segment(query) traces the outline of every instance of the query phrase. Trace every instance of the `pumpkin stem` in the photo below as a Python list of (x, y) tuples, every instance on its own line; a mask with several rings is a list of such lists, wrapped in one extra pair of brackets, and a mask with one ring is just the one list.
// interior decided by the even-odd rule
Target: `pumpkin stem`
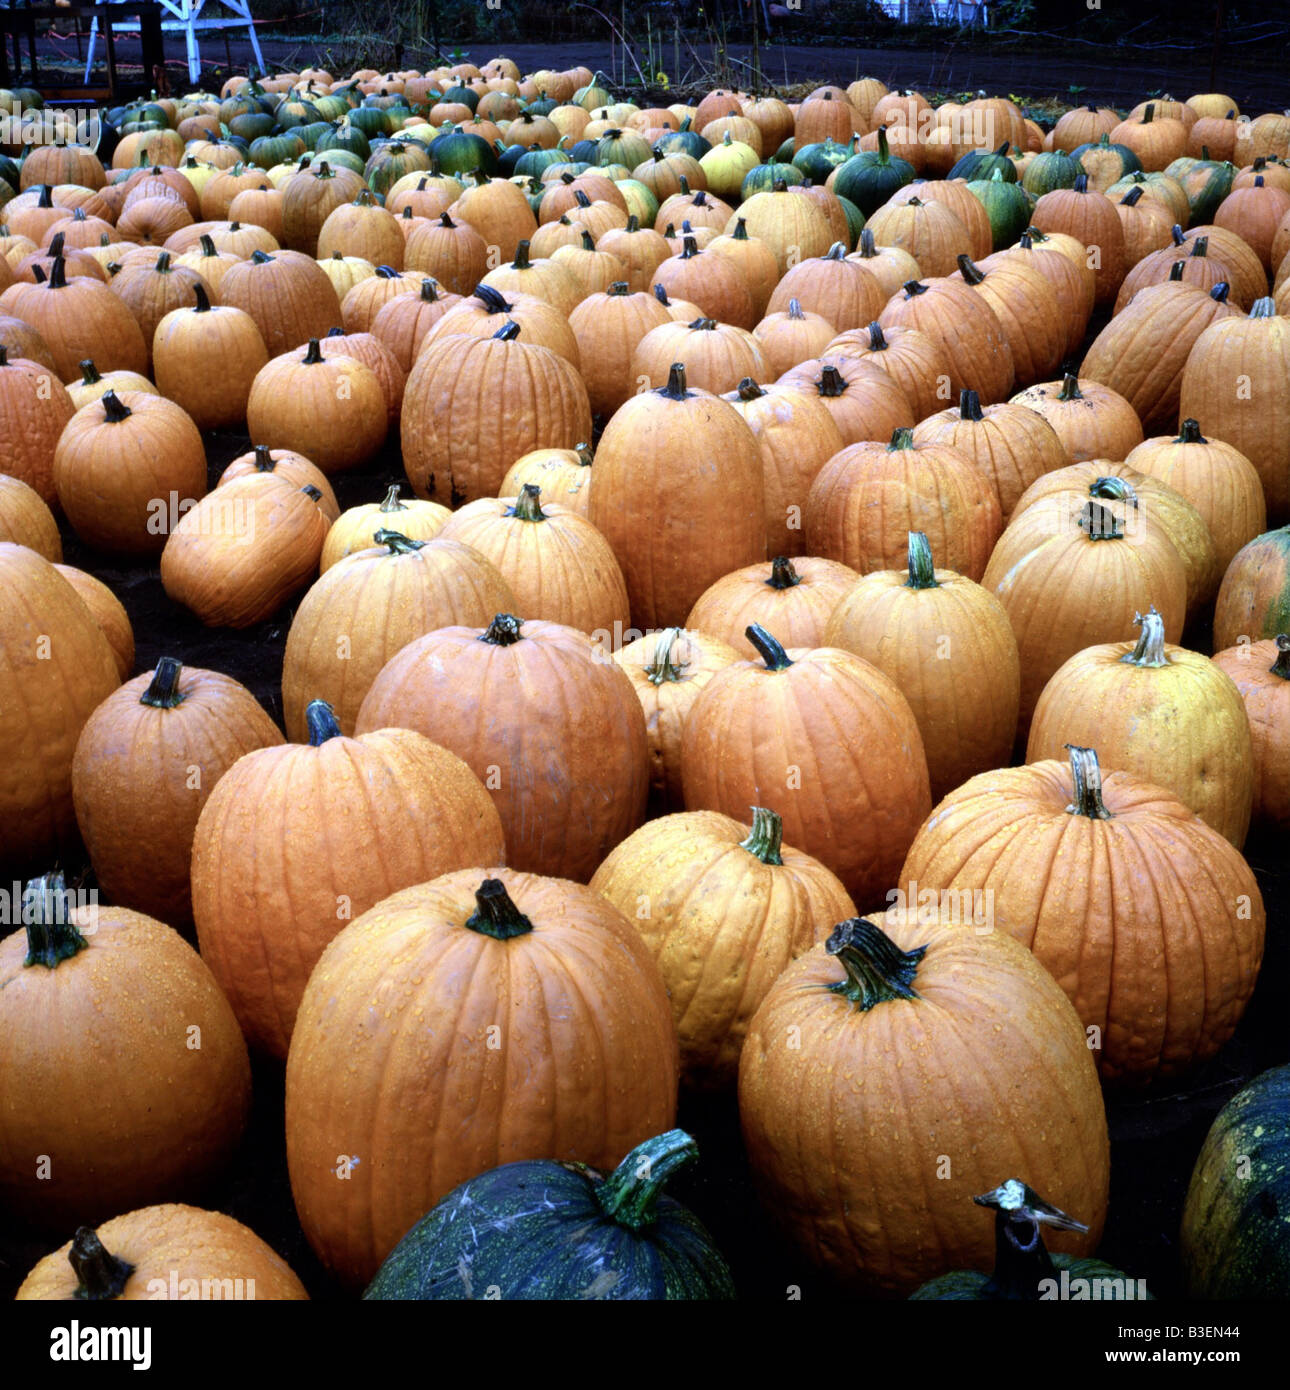
[(969, 388), (964, 388), (960, 395), (960, 420), (978, 423), (984, 421), (978, 392)]
[(493, 339), (510, 342), (518, 338), (520, 331), (520, 324), (509, 318), (504, 325), (491, 335)]
[(515, 258), (511, 265), (513, 269), (521, 270), (531, 268), (529, 257), (530, 242), (522, 239), (518, 244)]
[(182, 703), (185, 697), (178, 689), (178, 682), (183, 664), (177, 659), (163, 656), (159, 660), (150, 684), (140, 698), (140, 703), (154, 708), (165, 709), (173, 709)]
[(817, 386), (818, 392), (821, 397), (834, 398), (841, 396), (847, 388), (847, 383), (835, 366), (827, 365), (822, 368), (821, 378)]
[(995, 1210), (995, 1268), (982, 1293), (988, 1299), (1036, 1301), (1040, 1298), (1040, 1284), (1045, 1279), (1055, 1277), (1056, 1271), (1040, 1232), (1040, 1223), (1049, 1224), (1060, 1230), (1086, 1231), (1087, 1227), (1045, 1202), (1026, 1185), (1013, 1178), (992, 1192), (972, 1198), (975, 1203)]
[(1174, 439), (1174, 443), (1201, 444), (1209, 443), (1201, 433), (1198, 421), (1189, 417), (1182, 422), (1179, 435)]
[(1266, 296), (1256, 300), (1250, 309), (1248, 317), (1252, 319), (1258, 319), (1273, 318), (1277, 316), (1277, 311), (1274, 299)]
[(688, 260), (700, 254), (696, 237), (692, 234), (687, 232), (683, 237), (683, 250), (681, 256), (681, 260)]
[(913, 430), (909, 427), (898, 427), (893, 432), (887, 451), (905, 450), (914, 448)]
[(1275, 643), (1278, 654), (1274, 663), (1269, 669), (1270, 674), (1275, 675), (1282, 679), (1290, 681), (1290, 636), (1284, 633), (1278, 635), (1275, 639)]
[(985, 278), (985, 273), (980, 270), (966, 253), (960, 253), (956, 259), (962, 277), (967, 284), (974, 286), (981, 284)]
[(681, 362), (671, 364), (667, 385), (658, 389), (657, 393), (674, 401), (681, 401), (687, 399), (691, 394), (687, 389), (685, 364)]
[(79, 363), (82, 374), (83, 384), (92, 385), (103, 380), (92, 359), (85, 359)]
[(108, 390), (101, 398), (106, 420), (112, 423), (122, 423), (131, 416), (132, 412), (128, 406), (124, 404), (112, 390)]
[(1067, 744), (1074, 791), (1074, 801), (1066, 807), (1067, 813), (1081, 815), (1093, 819), (1111, 819), (1111, 814), (1104, 805), (1101, 792), (1102, 780), (1099, 761), (1095, 749)]
[(634, 1231), (650, 1226), (655, 1218), (655, 1206), (662, 1188), (675, 1172), (698, 1157), (698, 1147), (694, 1139), (682, 1130), (675, 1129), (644, 1142), (631, 1151), (614, 1170), (595, 1189), (597, 1200), (604, 1214), (617, 1224)]
[(785, 670), (793, 664), (781, 644), (762, 625), (754, 623), (745, 628), (745, 636), (766, 663), (767, 670), (774, 672)]
[(515, 905), (502, 881), (497, 879), (485, 879), (475, 893), (477, 909), (465, 923), (466, 928), (501, 941), (505, 941), (533, 931), (533, 924)]
[(513, 306), (494, 287), (481, 284), (475, 288), (474, 297), (483, 303), (489, 314), (508, 313)]
[(744, 377), (739, 383), (736, 389), (736, 393), (741, 401), (747, 402), (760, 398), (768, 393), (750, 377)]
[(118, 1298), (124, 1291), (127, 1281), (134, 1271), (134, 1266), (106, 1251), (93, 1227), (83, 1226), (77, 1229), (67, 1257), (80, 1282), (73, 1296), (77, 1300), (100, 1301)]
[(23, 890), (23, 915), (28, 948), (23, 966), (41, 965), (51, 970), (88, 947), (88, 943), (71, 919), (72, 897), (66, 888), (63, 872), (57, 871), (31, 880)]
[[(53, 260), (48, 277), (48, 284), (51, 289), (66, 288), (66, 279), (65, 262), (62, 257), (58, 257)], [(40, 271), (38, 265), (35, 270)]]
[(1230, 285), (1224, 281), (1220, 281), (1213, 286), (1209, 292), (1210, 298), (1216, 302), (1222, 303), (1226, 303), (1230, 294)]
[(926, 951), (926, 945), (905, 953), (871, 920), (855, 916), (837, 925), (825, 943), (826, 951), (839, 959), (846, 973), (845, 979), (827, 986), (830, 991), (844, 996), (861, 1011), (867, 1011), (882, 1002), (919, 998), (913, 987), (918, 965)]
[(910, 531), (907, 535), (907, 579), (904, 587), (920, 590), (939, 587), (939, 582), (935, 579), (933, 558), (928, 538), (924, 532)]
[(1088, 489), (1090, 497), (1108, 500), (1124, 501), (1130, 503), (1136, 510), (1138, 506), (1138, 498), (1135, 490), (1127, 480), (1116, 476), (1105, 476), (1095, 479)]
[(1070, 373), (1065, 373), (1062, 388), (1056, 399), (1064, 402), (1082, 399), (1082, 394), (1080, 390), (1077, 377)]
[(1168, 665), (1164, 650), (1165, 640), (1163, 620), (1153, 605), (1146, 615), (1135, 614), (1135, 623), (1141, 630), (1137, 643), (1133, 651), (1124, 655), (1120, 661), (1142, 668), (1158, 668)]
[[(376, 546), (387, 545), (390, 555), (414, 553), (423, 548), (426, 542), (419, 540), (414, 540), (399, 532), (385, 528), (380, 528), (373, 535), (373, 540)], [(398, 510), (408, 510), (401, 506)]]
[(341, 736), (342, 731), (335, 717), (333, 708), (327, 701), (316, 699), (307, 704), (306, 715), (310, 746), (317, 747), (330, 739)]
[(438, 301), (437, 285), (435, 279), (428, 277), (422, 278), (420, 289), (420, 298), (422, 302), (432, 303)]
[(521, 640), (522, 620), (512, 614), (498, 613), (478, 639), (499, 646), (509, 646)]
[(746, 850), (765, 865), (782, 865), (782, 819), (775, 811), (762, 807), (754, 806), (752, 823), (749, 835), (740, 843), (740, 847)]
[(916, 280), (912, 280), (904, 283), (903, 288), (908, 299), (928, 292), (928, 287)]
[(514, 504), (506, 510), (505, 515), (531, 522), (545, 521), (546, 517), (541, 508), (540, 499), (540, 488), (537, 484), (527, 483), (522, 485), (521, 491)]
[(806, 319), (799, 300), (793, 297), (789, 302), (787, 313), (788, 319), (800, 321)]
[(784, 556), (773, 557), (771, 572), (765, 583), (774, 589), (782, 590), (802, 584), (802, 579), (793, 566), (791, 558)]
[(305, 356), (302, 360), (302, 364), (309, 365), (315, 365), (321, 363), (324, 359), (321, 353), (319, 338), (310, 338)]

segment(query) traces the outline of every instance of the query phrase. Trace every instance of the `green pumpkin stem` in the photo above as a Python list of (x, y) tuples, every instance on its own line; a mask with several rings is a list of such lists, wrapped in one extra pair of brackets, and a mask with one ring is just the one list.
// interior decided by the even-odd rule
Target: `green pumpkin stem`
[(1092, 819), (1111, 819), (1111, 814), (1104, 805), (1101, 792), (1102, 780), (1099, 761), (1095, 749), (1067, 744), (1074, 791), (1074, 801), (1066, 807), (1067, 813), (1085, 816)]
[(396, 483), (391, 485), (379, 507), (380, 512), (387, 513), (410, 510), (401, 500), (401, 485)]
[(693, 1138), (682, 1130), (675, 1129), (644, 1142), (631, 1151), (622, 1161), (595, 1189), (597, 1200), (603, 1213), (618, 1225), (637, 1232), (655, 1221), (657, 1201), (663, 1187), (676, 1171), (698, 1158), (698, 1147)]
[(501, 941), (505, 941), (533, 931), (533, 924), (515, 905), (502, 881), (497, 879), (486, 879), (475, 892), (477, 909), (465, 923), (466, 928)]
[(546, 521), (546, 517), (541, 508), (540, 497), (540, 488), (537, 484), (527, 483), (522, 485), (521, 491), (514, 504), (506, 510), (506, 515), (530, 522)]
[(148, 687), (140, 697), (140, 703), (154, 708), (165, 709), (173, 709), (182, 703), (185, 697), (178, 689), (178, 683), (182, 668), (182, 664), (178, 659), (170, 657), (161, 657), (158, 663)]
[(671, 365), (667, 384), (663, 387), (659, 388), (657, 394), (664, 396), (673, 401), (681, 401), (686, 399), (690, 394), (687, 389), (686, 380), (686, 370), (684, 362), (676, 362)]
[(774, 672), (785, 670), (793, 664), (781, 644), (762, 625), (754, 623), (745, 628), (745, 636), (765, 662), (767, 670)]
[(302, 360), (302, 364), (309, 365), (316, 365), (324, 361), (321, 352), (319, 338), (309, 338), (306, 354)]
[(1283, 633), (1275, 637), (1275, 645), (1278, 653), (1273, 665), (1269, 669), (1270, 674), (1275, 675), (1282, 679), (1290, 681), (1290, 636)]
[(928, 538), (924, 532), (908, 531), (907, 536), (907, 579), (904, 587), (919, 590), (940, 587), (935, 577), (933, 558)]
[(83, 1226), (77, 1230), (69, 1250), (68, 1259), (79, 1281), (73, 1297), (85, 1301), (104, 1301), (118, 1298), (124, 1291), (129, 1278), (134, 1273), (134, 1266), (106, 1251), (93, 1227)]
[(128, 406), (120, 400), (114, 391), (108, 390), (101, 398), (100, 402), (104, 410), (106, 421), (113, 423), (121, 423), (130, 418), (132, 412)]
[(1172, 442), (1184, 444), (1205, 444), (1209, 441), (1202, 435), (1198, 421), (1189, 417), (1182, 422), (1179, 435)]
[(653, 685), (658, 686), (667, 681), (674, 682), (681, 681), (683, 674), (683, 664), (673, 660), (674, 646), (685, 630), (679, 627), (669, 627), (660, 632), (650, 658), (643, 669), (646, 677)]
[(926, 951), (926, 945), (905, 953), (871, 920), (855, 917), (838, 924), (826, 941), (826, 952), (838, 958), (846, 973), (845, 979), (827, 986), (830, 991), (845, 996), (858, 1010), (867, 1011), (883, 1002), (919, 998), (913, 987), (918, 965)]
[(375, 546), (387, 546), (390, 554), (411, 554), (423, 548), (426, 542), (419, 540), (412, 539), (400, 532), (382, 527), (372, 534)]
[(92, 385), (102, 380), (101, 375), (92, 359), (84, 359), (79, 364), (82, 374), (82, 382), (86, 385)]
[(335, 717), (333, 708), (327, 701), (316, 699), (307, 704), (306, 719), (309, 735), (309, 744), (313, 747), (318, 747), (328, 740), (342, 735), (341, 727)]
[(27, 967), (40, 965), (52, 970), (88, 947), (88, 943), (70, 918), (70, 903), (62, 871), (56, 871), (29, 881), (23, 892), (23, 914), (28, 948), (24, 963)]
[(1083, 398), (1079, 386), (1077, 377), (1071, 373), (1066, 373), (1063, 378), (1062, 388), (1057, 397), (1061, 401), (1066, 402)]
[(777, 866), (783, 863), (781, 852), (782, 844), (782, 818), (775, 812), (767, 808), (754, 806), (752, 810), (753, 816), (749, 835), (740, 843), (740, 847), (747, 851), (764, 864)]
[(995, 1210), (995, 1267), (981, 1294), (984, 1299), (1015, 1301), (1039, 1301), (1042, 1281), (1056, 1277), (1055, 1267), (1041, 1235), (1041, 1223), (1053, 1225), (1058, 1229), (1085, 1232), (1088, 1228), (1045, 1202), (1026, 1185), (1013, 1179), (992, 1192), (973, 1198), (975, 1203)]
[(893, 432), (887, 452), (902, 450), (906, 450), (914, 448), (913, 430), (909, 427), (898, 427)]
[(776, 590), (783, 590), (801, 584), (802, 580), (794, 568), (791, 558), (784, 556), (776, 556), (771, 563), (771, 573), (764, 583)]
[(1168, 664), (1164, 649), (1165, 639), (1163, 620), (1154, 606), (1145, 614), (1135, 614), (1135, 623), (1141, 630), (1135, 648), (1121, 658), (1122, 663), (1142, 668), (1160, 668)]
[(522, 620), (514, 615), (506, 613), (498, 613), (478, 639), (493, 645), (510, 646), (522, 639)]

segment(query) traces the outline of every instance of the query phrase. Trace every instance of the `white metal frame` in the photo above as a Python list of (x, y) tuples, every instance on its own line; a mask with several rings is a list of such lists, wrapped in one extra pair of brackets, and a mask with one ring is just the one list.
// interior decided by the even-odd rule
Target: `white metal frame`
[[(214, 5), (220, 5), (234, 13), (235, 18), (207, 18), (204, 11), (208, 0), (158, 0), (164, 9), (173, 15), (174, 19), (162, 19), (162, 32), (182, 31), (185, 35), (187, 58), (190, 82), (195, 86), (200, 85), (201, 71), (198, 31), (210, 31), (226, 29), (246, 29), (256, 62), (262, 75), (267, 71), (250, 11), (249, 0), (209, 0)], [(88, 84), (93, 63), (98, 32), (98, 20), (96, 16), (91, 24), (84, 81)], [(126, 20), (112, 27), (118, 32), (139, 32), (138, 21)]]

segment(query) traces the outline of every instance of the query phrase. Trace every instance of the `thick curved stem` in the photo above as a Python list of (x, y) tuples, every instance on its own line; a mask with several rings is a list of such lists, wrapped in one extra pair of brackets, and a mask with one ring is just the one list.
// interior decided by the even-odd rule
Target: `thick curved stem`
[(91, 1301), (104, 1301), (118, 1298), (123, 1292), (135, 1267), (106, 1251), (93, 1227), (83, 1226), (77, 1230), (69, 1251), (68, 1259), (78, 1279), (78, 1286), (73, 1296), (76, 1300)]
[(1111, 819), (1111, 814), (1104, 805), (1101, 792), (1102, 782), (1100, 767), (1095, 749), (1068, 744), (1066, 747), (1070, 756), (1070, 765), (1074, 789), (1074, 800), (1066, 809), (1068, 813), (1084, 816), (1093, 819)]
[(144, 693), (140, 697), (140, 703), (154, 708), (171, 709), (178, 707), (186, 697), (177, 688), (183, 665), (178, 659), (170, 657), (161, 657), (158, 662), (151, 681)]
[(611, 1173), (596, 1187), (596, 1198), (605, 1215), (619, 1225), (631, 1230), (642, 1230), (654, 1221), (656, 1204), (662, 1188), (675, 1172), (698, 1157), (698, 1148), (693, 1138), (682, 1130), (674, 1129), (647, 1141), (633, 1149)]
[(342, 730), (335, 716), (333, 708), (327, 701), (316, 699), (307, 704), (306, 719), (308, 729), (310, 746), (318, 747), (330, 739), (342, 736)]
[(475, 892), (477, 908), (464, 925), (469, 929), (502, 942), (533, 931), (532, 923), (518, 908), (510, 897), (503, 882), (497, 879), (486, 879)]
[(50, 970), (87, 948), (89, 944), (70, 918), (70, 900), (61, 870), (30, 880), (23, 891), (22, 912), (26, 933), (27, 951), (24, 961), (25, 968), (40, 965)]
[(933, 558), (928, 538), (925, 533), (910, 530), (907, 534), (907, 578), (905, 587), (922, 590), (940, 587), (935, 577)]
[(782, 844), (782, 818), (775, 812), (767, 808), (754, 806), (750, 834), (740, 843), (740, 847), (746, 850), (764, 864), (777, 866), (783, 863), (781, 852)]
[(1153, 606), (1146, 615), (1135, 614), (1135, 624), (1140, 627), (1140, 634), (1134, 650), (1121, 657), (1123, 663), (1142, 668), (1158, 668), (1168, 665), (1165, 649), (1165, 637), (1163, 619)]
[(745, 629), (745, 636), (765, 662), (767, 670), (775, 672), (785, 670), (793, 664), (781, 644), (762, 625), (754, 623)]
[(919, 963), (927, 949), (925, 945), (911, 952), (904, 952), (871, 920), (855, 917), (838, 924), (826, 941), (826, 952), (838, 958), (846, 973), (844, 980), (827, 986), (830, 991), (844, 996), (859, 1010), (866, 1011), (884, 1002), (919, 998), (913, 987)]

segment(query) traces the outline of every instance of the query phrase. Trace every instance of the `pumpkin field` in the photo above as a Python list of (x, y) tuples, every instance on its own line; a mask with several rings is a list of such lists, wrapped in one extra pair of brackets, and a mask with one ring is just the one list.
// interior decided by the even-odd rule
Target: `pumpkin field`
[(946, 101), (863, 77), (844, 87), (627, 93), (590, 68), (523, 70), (504, 56), (419, 71), (301, 69), (107, 108), (72, 133), (34, 89), (0, 92), (0, 1298), (21, 1300), (1156, 1300), (1169, 1312), (1290, 1297), (1290, 405), (1290, 117), (1212, 92), (1034, 116), (1006, 94)]

